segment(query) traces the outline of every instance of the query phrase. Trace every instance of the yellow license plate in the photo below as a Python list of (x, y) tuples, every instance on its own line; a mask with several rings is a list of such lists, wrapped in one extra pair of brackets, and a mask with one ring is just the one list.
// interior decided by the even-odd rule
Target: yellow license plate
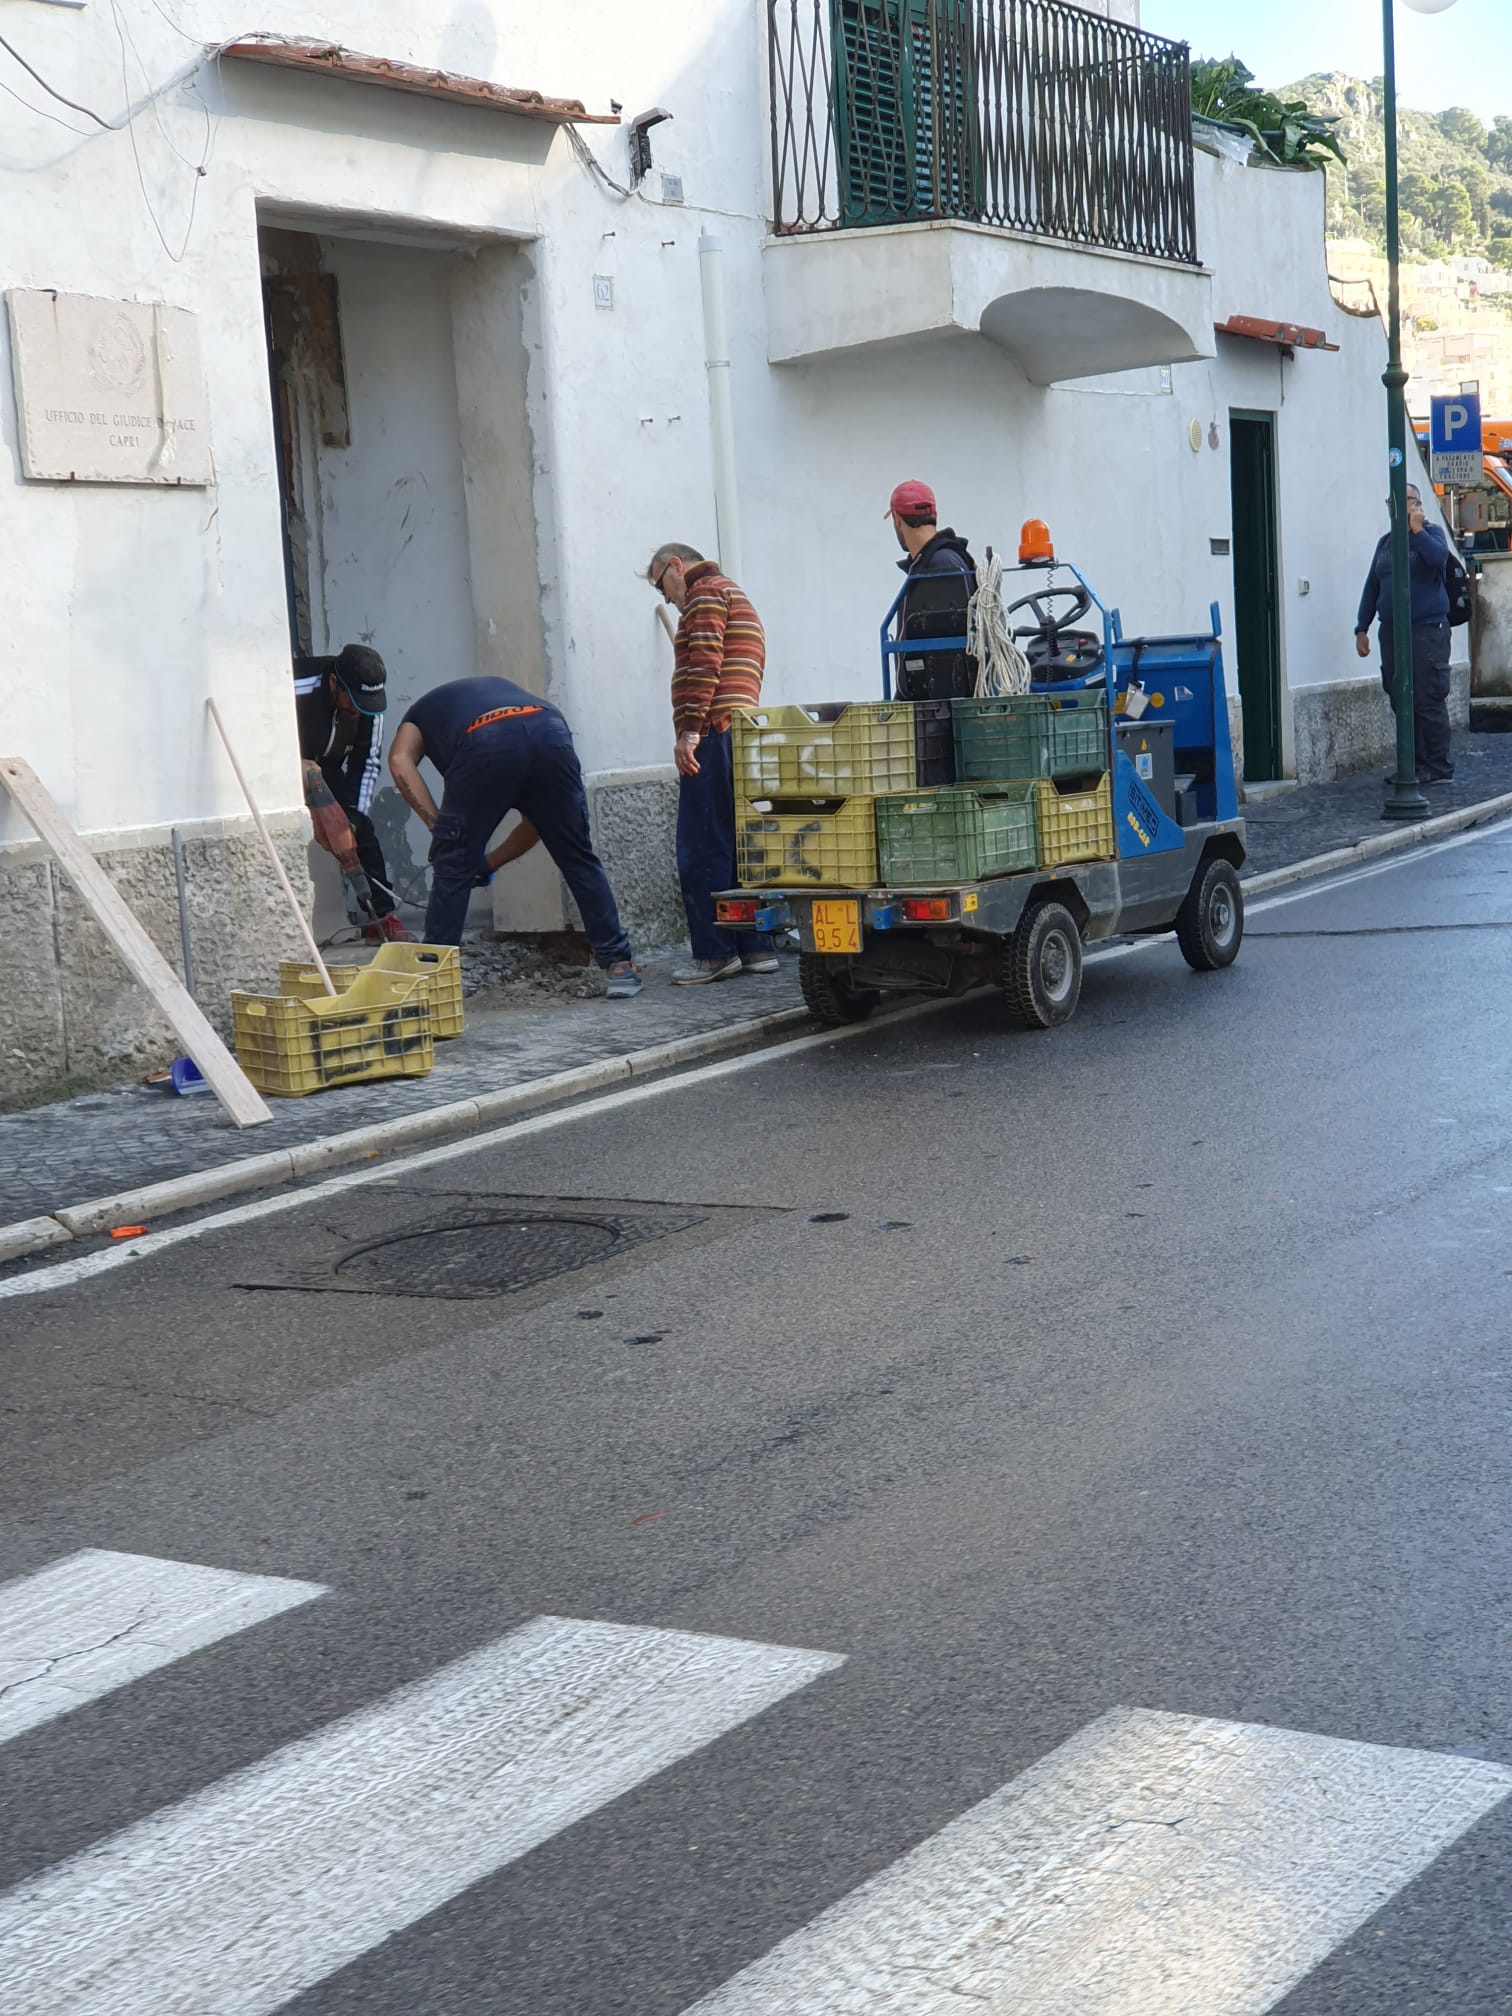
[(816, 902), (812, 906), (811, 918), (815, 952), (827, 954), (861, 954), (860, 905), (854, 901)]

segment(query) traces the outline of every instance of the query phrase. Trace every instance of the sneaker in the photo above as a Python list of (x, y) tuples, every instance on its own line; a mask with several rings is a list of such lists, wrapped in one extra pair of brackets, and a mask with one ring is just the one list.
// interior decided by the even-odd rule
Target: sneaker
[(396, 913), (390, 913), (377, 922), (364, 927), (362, 935), (366, 942), (374, 944), (389, 942), (419, 943), (414, 933), (404, 926)]
[(1419, 774), (1417, 781), (1420, 787), (1445, 785), (1454, 782), (1454, 772), (1443, 775), (1437, 775)]
[(672, 973), (672, 984), (683, 986), (707, 984), (739, 973), (742, 969), (742, 962), (738, 955), (710, 959), (695, 959), (688, 966)]
[(644, 984), (643, 977), (632, 960), (623, 960), (613, 963), (607, 970), (607, 997), (611, 999), (633, 998), (642, 991)]
[(773, 973), (781, 969), (778, 956), (773, 952), (755, 954), (740, 957), (740, 965), (743, 972), (761, 974)]

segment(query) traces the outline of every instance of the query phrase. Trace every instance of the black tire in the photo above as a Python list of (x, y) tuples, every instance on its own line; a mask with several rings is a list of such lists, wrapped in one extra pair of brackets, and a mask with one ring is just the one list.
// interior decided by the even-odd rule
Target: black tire
[(855, 986), (848, 969), (832, 957), (804, 951), (799, 956), (800, 985), (805, 1005), (818, 1021), (832, 1027), (864, 1021), (874, 1012), (882, 999), (880, 991)]
[(1046, 1030), (1069, 1022), (1078, 1006), (1083, 968), (1081, 932), (1071, 912), (1060, 903), (1044, 899), (1027, 907), (1012, 938), (1005, 943), (999, 961), (999, 981), (1011, 1019), (1023, 1027)]
[(1177, 916), (1174, 929), (1182, 955), (1195, 972), (1219, 971), (1231, 965), (1239, 953), (1244, 931), (1244, 895), (1237, 870), (1223, 857), (1211, 857), (1201, 866)]

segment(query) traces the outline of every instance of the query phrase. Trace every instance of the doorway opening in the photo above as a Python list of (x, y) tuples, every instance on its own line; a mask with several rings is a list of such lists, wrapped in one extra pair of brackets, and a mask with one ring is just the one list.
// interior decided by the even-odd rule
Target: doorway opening
[[(379, 651), (389, 674), (389, 713), (379, 727), (363, 787), (401, 913), (413, 924), (425, 906), (427, 836), (389, 782), (379, 743), (417, 696), (441, 682), (478, 671), (453, 317), (453, 296), (459, 253), (266, 225), (259, 234), (291, 658), (334, 654), (350, 642)], [(312, 849), (318, 930), (328, 934), (349, 921), (340, 876), (329, 858)]]
[(1280, 565), (1276, 478), (1275, 414), (1236, 410), (1230, 413), (1232, 529), (1237, 676), (1243, 719), (1244, 777), (1249, 783), (1276, 780), (1283, 771), (1280, 609)]

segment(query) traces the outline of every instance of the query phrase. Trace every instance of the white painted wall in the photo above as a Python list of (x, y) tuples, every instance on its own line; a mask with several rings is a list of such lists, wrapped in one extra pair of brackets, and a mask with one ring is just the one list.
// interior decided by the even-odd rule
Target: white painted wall
[[(1145, 373), (1133, 390), (1036, 388), (985, 338), (965, 336), (841, 360), (769, 367), (761, 274), (768, 150), (760, 0), (707, 0), (694, 11), (659, 0), (465, 0), (429, 13), (388, 0), (268, 0), (259, 25), (586, 99), (671, 109), (643, 194), (626, 201), (594, 180), (554, 129), (503, 115), (227, 62), (164, 94), (134, 129), (156, 221), (176, 257), (165, 252), (143, 201), (126, 135), (60, 131), (21, 75), (36, 116), (9, 105), (0, 163), (0, 270), (6, 282), (172, 302), (200, 315), (217, 482), (207, 493), (21, 484), (6, 338), (0, 333), (0, 540), (10, 559), (8, 621), (0, 641), (0, 745), (28, 756), (86, 831), (150, 828), (237, 813), (235, 785), (204, 733), (203, 698), (218, 697), (269, 810), (298, 804), (276, 489), (259, 298), (257, 221), (403, 241), (409, 251), (340, 249), (352, 290), (413, 275), (403, 324), (373, 334), (359, 373), (385, 399), (411, 340), (438, 405), (381, 417), (382, 482), (331, 503), (352, 551), (400, 552), (396, 490), (409, 459), (445, 471), (396, 573), (342, 576), (343, 621), (381, 630), (403, 694), (434, 638), (437, 666), (516, 662), (566, 707), (592, 772), (666, 761), (668, 653), (642, 573), (652, 545), (676, 536), (713, 548), (713, 507), (697, 252), (699, 228), (716, 227), (726, 247), (748, 582), (771, 632), (773, 697), (864, 695), (875, 689), (877, 623), (897, 584), (882, 507), (899, 476), (928, 477), (960, 530), (1009, 550), (1025, 515), (1042, 515), (1135, 628), (1194, 627), (1229, 583), (1207, 540), (1228, 530), (1227, 407), (1259, 404), (1280, 414), (1288, 676), (1295, 685), (1356, 675), (1349, 639), (1354, 594), (1381, 517), (1380, 333), (1334, 309), (1324, 280), (1320, 178), (1268, 174), (1198, 157), (1201, 247), (1215, 278), (1215, 307), (1323, 324), (1345, 349), (1294, 361), (1226, 341), (1214, 363), (1176, 368), (1169, 393)], [(113, 117), (121, 108), (120, 49), (109, 9), (19, 11), (7, 30), (59, 89)], [(147, 74), (165, 83), (247, 22), (232, 0), (122, 0), (122, 15)], [(444, 449), (443, 291), (429, 282), (449, 261), (462, 449)], [(586, 143), (616, 181), (628, 173), (624, 129), (584, 128)], [(1186, 426), (1218, 416), (1224, 451), (1191, 453)], [(659, 203), (663, 169), (683, 177), (684, 207)], [(201, 180), (168, 147), (200, 160), (208, 106), (211, 153)], [(594, 307), (594, 275), (613, 280), (613, 309)], [(498, 345), (500, 401), (490, 410), (490, 345)], [(0, 806), (0, 845), (25, 830)], [(494, 482), (519, 448), (530, 469)], [(520, 608), (534, 566), (537, 606)]]

